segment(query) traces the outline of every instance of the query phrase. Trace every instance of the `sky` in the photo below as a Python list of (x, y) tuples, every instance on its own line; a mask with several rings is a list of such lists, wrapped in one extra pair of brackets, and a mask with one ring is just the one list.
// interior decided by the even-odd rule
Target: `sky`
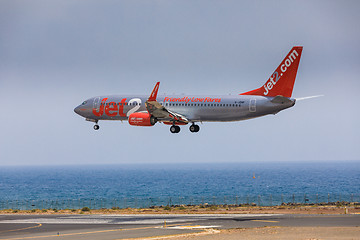
[[(22, 0), (0, 0), (0, 95), (1, 101), (0, 166), (11, 165), (54, 165), (220, 163), (271, 162), (360, 161), (360, 115), (358, 102), (360, 86), (360, 58), (359, 1), (254, 1), (170, 0), (138, 1)], [(126, 122), (112, 121), (100, 121), (100, 131), (93, 131), (93, 124), (74, 113), (73, 109), (83, 101), (94, 96), (112, 94), (150, 94), (156, 82), (161, 81), (159, 93), (176, 94), (236, 95), (262, 86), (294, 45), (304, 46), (293, 94), (295, 98), (323, 94), (324, 97), (296, 102), (295, 106), (278, 114), (245, 121), (226, 123), (200, 123), (200, 132), (193, 134), (184, 126), (179, 134), (171, 134), (168, 126), (160, 124), (150, 127), (133, 127)]]

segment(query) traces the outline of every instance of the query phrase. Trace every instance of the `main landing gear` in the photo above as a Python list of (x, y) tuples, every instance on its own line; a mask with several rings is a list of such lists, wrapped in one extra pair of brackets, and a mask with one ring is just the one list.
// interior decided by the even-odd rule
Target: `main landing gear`
[[(201, 128), (197, 125), (193, 123), (189, 128), (190, 132), (193, 132), (194, 133), (199, 131), (200, 129)], [(180, 131), (180, 127), (176, 125), (172, 125), (170, 128), (171, 133), (179, 133)]]
[(180, 131), (180, 127), (176, 125), (172, 125), (170, 128), (170, 131), (173, 133), (179, 133)]
[(197, 125), (193, 123), (189, 128), (190, 132), (194, 132), (192, 133), (197, 132), (200, 130), (200, 127)]

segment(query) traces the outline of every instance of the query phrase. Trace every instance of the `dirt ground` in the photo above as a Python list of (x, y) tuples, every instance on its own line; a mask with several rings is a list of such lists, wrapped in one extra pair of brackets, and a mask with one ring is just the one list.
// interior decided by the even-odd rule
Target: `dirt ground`
[(156, 239), (185, 240), (237, 240), (241, 239), (252, 240), (360, 240), (360, 227), (265, 227), (263, 228), (235, 229), (227, 230), (222, 230), (214, 232), (206, 232), (198, 234), (167, 237), (150, 238), (153, 240)]

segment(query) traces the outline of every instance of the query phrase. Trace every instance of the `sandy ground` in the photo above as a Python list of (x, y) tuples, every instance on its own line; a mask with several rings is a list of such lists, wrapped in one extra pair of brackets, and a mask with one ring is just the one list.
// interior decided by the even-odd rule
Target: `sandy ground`
[(360, 227), (266, 227), (262, 228), (240, 229), (223, 230), (212, 232), (205, 232), (200, 234), (153, 238), (148, 238), (153, 240), (156, 239), (187, 240), (237, 240), (241, 239), (252, 240), (321, 240), (356, 240), (360, 240)]

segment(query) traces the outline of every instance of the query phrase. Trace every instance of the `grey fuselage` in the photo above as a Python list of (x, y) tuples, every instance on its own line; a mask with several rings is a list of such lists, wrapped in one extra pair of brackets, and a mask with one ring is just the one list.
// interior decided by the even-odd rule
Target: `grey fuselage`
[[(175, 96), (161, 95), (156, 98), (158, 102), (170, 111), (178, 113), (185, 117), (191, 122), (216, 122), (237, 121), (249, 119), (271, 114), (275, 114), (284, 109), (294, 106), (296, 99), (287, 98), (287, 101), (273, 101), (275, 97), (270, 97), (247, 95), (223, 95), (215, 96), (177, 95)], [(102, 96), (91, 98), (85, 101), (80, 105), (74, 109), (75, 112), (90, 121), (109, 120), (127, 120), (130, 114), (136, 112), (147, 112), (145, 104), (149, 96), (123, 95), (113, 95), (111, 96)]]

